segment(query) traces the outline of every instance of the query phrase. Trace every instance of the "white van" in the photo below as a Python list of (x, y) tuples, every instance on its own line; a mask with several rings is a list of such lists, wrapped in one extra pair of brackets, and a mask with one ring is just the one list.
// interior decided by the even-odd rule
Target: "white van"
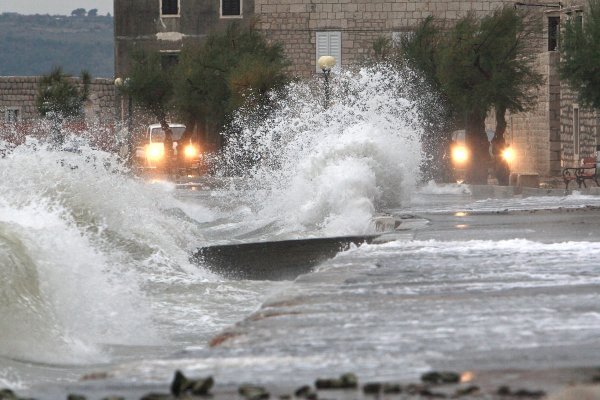
[[(143, 170), (154, 170), (158, 172), (164, 172), (168, 164), (167, 153), (164, 145), (165, 133), (160, 124), (151, 124), (147, 129), (143, 138), (136, 148), (135, 153), (135, 159), (137, 167)], [(202, 155), (199, 145), (190, 140), (183, 141), (183, 137), (186, 130), (186, 126), (182, 124), (170, 123), (169, 126), (172, 132), (173, 148), (173, 157), (170, 164), (171, 168), (178, 174), (199, 174), (202, 159)]]

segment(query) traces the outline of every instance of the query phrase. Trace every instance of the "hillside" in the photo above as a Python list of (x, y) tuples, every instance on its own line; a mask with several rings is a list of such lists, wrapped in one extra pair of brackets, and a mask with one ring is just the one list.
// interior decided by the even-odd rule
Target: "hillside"
[(109, 16), (76, 17), (41, 15), (22, 15), (11, 13), (0, 14), (0, 76), (14, 75), (21, 76), (41, 75), (49, 72), (53, 66), (62, 66), (66, 72), (77, 75), (82, 69), (86, 69), (95, 77), (114, 77), (113, 17)]

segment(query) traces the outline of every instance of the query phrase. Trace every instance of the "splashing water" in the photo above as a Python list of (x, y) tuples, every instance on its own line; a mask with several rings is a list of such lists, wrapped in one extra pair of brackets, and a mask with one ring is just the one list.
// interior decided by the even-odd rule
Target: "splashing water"
[(372, 229), (371, 218), (381, 208), (397, 207), (414, 184), (421, 155), (419, 117), (407, 94), (412, 83), (393, 71), (382, 68), (343, 73), (333, 79), (332, 104), (326, 111), (318, 101), (320, 81), (289, 84), (285, 94), (273, 95), (278, 106), (267, 118), (259, 119), (247, 112), (238, 114), (219, 175), (240, 174), (242, 184), (224, 189), (212, 203), (177, 195), (174, 184), (153, 185), (131, 176), (113, 154), (91, 148), (88, 141), (69, 139), (65, 147), (72, 151), (57, 150), (36, 139), (49, 134), (42, 126), (27, 138), (20, 136), (17, 146), (1, 140), (13, 133), (0, 132), (0, 310), (3, 316), (0, 332), (0, 358), (59, 364), (84, 364), (113, 362), (120, 347), (157, 346), (173, 351), (198, 344), (257, 308), (268, 293), (280, 289), (287, 283), (226, 281), (189, 262), (189, 254), (197, 247), (223, 241), (255, 240), (365, 233)]
[[(133, 302), (136, 298), (135, 287), (128, 287), (123, 283), (130, 281), (116, 270), (110, 271), (110, 264), (105, 256), (97, 251), (86, 237), (62, 216), (60, 211), (52, 212), (39, 204), (16, 209), (5, 205), (0, 206), (0, 240), (2, 272), (1, 305), (3, 318), (2, 355), (14, 358), (25, 358), (40, 362), (77, 362), (102, 358), (92, 343), (132, 343), (131, 332), (144, 326), (146, 314)], [(65, 252), (68, 243), (68, 258)]]
[[(0, 258), (2, 279), (0, 285), (0, 308), (4, 316), (0, 345), (0, 355), (42, 362), (67, 363), (103, 360), (96, 344), (140, 344), (159, 343), (160, 337), (153, 331), (152, 310), (142, 289), (152, 283), (169, 282), (181, 279), (203, 282), (212, 277), (188, 262), (189, 252), (195, 244), (202, 242), (202, 235), (196, 224), (212, 215), (202, 206), (184, 205), (177, 201), (163, 187), (153, 186), (125, 176), (114, 156), (82, 146), (75, 152), (55, 151), (34, 140), (16, 148), (0, 160)], [(187, 210), (196, 220), (173, 217), (175, 207)]]
[[(285, 92), (274, 97), (277, 108), (268, 119), (256, 121), (253, 114), (240, 114), (234, 125), (234, 134), (230, 135), (225, 157), (226, 170), (246, 176), (245, 186), (255, 189), (253, 203), (262, 219), (284, 220), (288, 228), (302, 232), (315, 231), (322, 235), (335, 235), (365, 232), (372, 228), (370, 221), (375, 211), (387, 207), (397, 207), (415, 182), (421, 157), (420, 139), (421, 135), (420, 122), (414, 102), (409, 100), (411, 90), (417, 79), (407, 72), (403, 74), (383, 66), (340, 74), (332, 81), (332, 100), (329, 108), (324, 110), (319, 99), (323, 94), (315, 89), (315, 82), (292, 83)], [(241, 160), (252, 162), (251, 167)]]

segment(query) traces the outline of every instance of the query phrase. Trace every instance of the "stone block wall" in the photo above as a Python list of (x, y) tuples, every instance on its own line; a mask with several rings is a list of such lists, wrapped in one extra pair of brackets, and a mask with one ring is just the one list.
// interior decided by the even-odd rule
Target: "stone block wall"
[[(560, 61), (560, 53), (556, 52), (549, 52), (548, 69), (549, 67), (548, 80), (548, 92), (546, 96), (548, 104), (549, 132), (548, 131), (549, 149), (549, 169), (546, 173), (551, 176), (557, 176), (561, 174), (562, 169), (561, 164), (562, 157), (560, 149), (561, 145), (561, 130), (560, 119), (561, 97), (561, 82), (558, 70)], [(545, 140), (541, 136), (538, 140)]]
[[(393, 32), (404, 32), (413, 30), (416, 25), (425, 18), (431, 15), (437, 18), (453, 21), (472, 11), (477, 16), (483, 16), (505, 4), (514, 5), (514, 1), (490, 0), (469, 1), (447, 0), (416, 1), (411, 0), (255, 0), (255, 12), (258, 19), (258, 26), (270, 40), (283, 42), (288, 57), (292, 60), (292, 72), (297, 75), (307, 77), (315, 73), (316, 43), (316, 31), (342, 31), (342, 56), (341, 65), (347, 67), (363, 60), (370, 54), (374, 40), (381, 36), (391, 36)], [(542, 9), (537, 7), (537, 14), (542, 16)]]
[[(0, 122), (4, 121), (5, 117), (5, 111), (9, 109), (17, 109), (19, 114), (19, 120), (25, 122), (37, 119), (40, 117), (36, 107), (36, 102), (38, 87), (41, 77), (0, 77)], [(116, 115), (116, 93), (114, 82), (110, 79), (94, 79), (91, 84), (89, 100), (85, 106), (86, 119), (90, 121), (98, 121), (102, 123), (114, 123)], [(72, 79), (76, 81), (80, 81), (77, 77)]]
[[(429, 16), (453, 22), (471, 12), (480, 18), (505, 5), (513, 6), (515, 1), (489, 0), (432, 0), (428, 1), (396, 0), (255, 0), (255, 12), (258, 19), (258, 26), (270, 40), (282, 42), (287, 55), (292, 62), (292, 72), (298, 76), (309, 77), (315, 74), (316, 52), (316, 33), (320, 31), (340, 31), (342, 38), (342, 59), (338, 61), (344, 69), (359, 64), (371, 56), (373, 42), (380, 36), (392, 37), (397, 32), (410, 32), (425, 18)], [(559, 115), (560, 103), (560, 86), (556, 72), (557, 52), (547, 52), (547, 25), (544, 7), (539, 7), (539, 3), (547, 3), (552, 7), (557, 2), (533, 1), (531, 7), (524, 6), (530, 13), (532, 20), (544, 27), (543, 32), (535, 34), (529, 43), (537, 68), (547, 81), (537, 93), (539, 102), (528, 112), (508, 116), (508, 139), (516, 148), (519, 158), (513, 167), (516, 172), (536, 172), (542, 175), (551, 175), (560, 169), (560, 160), (550, 153), (557, 144), (551, 144), (550, 139), (558, 139), (560, 127)], [(488, 123), (488, 128), (494, 129), (493, 117)]]
[(0, 77), (0, 120), (4, 121), (6, 109), (16, 108), (20, 114), (19, 118), (22, 120), (29, 120), (39, 117), (35, 103), (39, 78), (35, 77)]
[[(600, 143), (600, 113), (591, 109), (578, 104), (576, 93), (564, 82), (561, 87), (561, 97), (560, 120), (561, 129), (560, 132), (561, 144), (560, 149), (562, 161), (562, 167), (570, 167), (578, 165), (581, 159), (585, 157), (596, 157), (596, 145)], [(580, 132), (579, 136), (580, 144), (578, 159), (576, 159), (574, 148), (574, 108), (579, 108), (579, 118)]]
[(114, 123), (116, 117), (118, 117), (116, 109), (117, 101), (117, 93), (113, 79), (95, 79), (92, 83), (90, 91), (89, 101), (85, 108), (87, 119), (98, 120), (101, 124), (110, 123)]
[[(571, 167), (579, 165), (581, 159), (585, 157), (596, 157), (596, 145), (600, 143), (600, 112), (594, 110), (586, 107), (579, 103), (577, 99), (577, 94), (565, 81), (561, 82), (560, 103), (560, 146), (557, 146), (557, 151), (560, 152), (561, 162), (561, 167)], [(580, 0), (566, 0), (563, 4), (563, 10), (565, 13), (581, 11), (585, 14), (589, 11), (588, 2)], [(579, 137), (580, 141), (579, 154), (575, 153), (574, 133), (574, 109), (579, 108), (579, 122), (580, 130)], [(565, 17), (564, 13), (561, 17)]]
[(558, 71), (559, 52), (543, 52), (536, 56), (535, 65), (538, 72), (545, 76), (545, 82), (535, 93), (537, 100), (532, 109), (521, 113), (507, 113), (507, 127), (506, 140), (515, 149), (516, 159), (511, 168), (514, 172), (529, 173), (537, 173), (543, 176), (555, 176), (560, 174), (560, 152), (555, 149), (560, 146), (560, 83)]

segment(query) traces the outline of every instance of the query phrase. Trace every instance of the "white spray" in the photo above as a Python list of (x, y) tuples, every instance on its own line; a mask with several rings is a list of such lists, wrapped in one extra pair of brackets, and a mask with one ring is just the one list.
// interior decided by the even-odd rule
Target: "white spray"
[(401, 74), (389, 68), (378, 67), (352, 72), (346, 72), (335, 77), (332, 83), (332, 100), (329, 108), (324, 110), (318, 81), (297, 83), (288, 86), (284, 94), (274, 95), (277, 107), (266, 120), (257, 121), (246, 113), (241, 113), (235, 122), (225, 157), (228, 170), (247, 177), (245, 184), (255, 190), (254, 204), (259, 218), (282, 221), (290, 230), (302, 232), (317, 232), (322, 235), (357, 234), (372, 230), (371, 219), (376, 210), (399, 205), (405, 193), (414, 185), (421, 156), (420, 139), (421, 131), (416, 108), (406, 95), (411, 89), (410, 73)]

